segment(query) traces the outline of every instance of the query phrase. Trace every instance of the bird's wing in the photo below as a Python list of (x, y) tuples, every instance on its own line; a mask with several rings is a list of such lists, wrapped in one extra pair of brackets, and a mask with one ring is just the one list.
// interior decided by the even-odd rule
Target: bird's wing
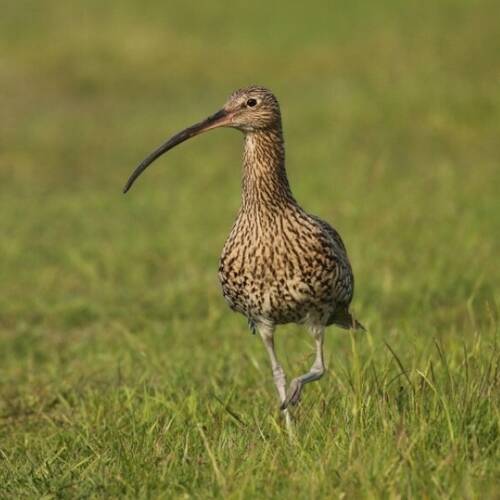
[(318, 224), (324, 232), (328, 234), (328, 235), (345, 255), (347, 259), (347, 251), (345, 246), (341, 238), (339, 233), (328, 223), (320, 218), (316, 216), (311, 216)]
[(332, 246), (332, 252), (336, 267), (335, 276), (333, 286), (334, 300), (339, 306), (347, 308), (351, 302), (354, 290), (354, 278), (346, 248), (339, 234), (330, 224), (316, 216), (312, 216), (323, 232), (328, 236)]

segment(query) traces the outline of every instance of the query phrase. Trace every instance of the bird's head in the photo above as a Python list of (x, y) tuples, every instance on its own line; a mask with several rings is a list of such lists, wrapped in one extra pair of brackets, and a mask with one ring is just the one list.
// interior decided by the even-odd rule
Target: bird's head
[(247, 132), (252, 132), (281, 126), (281, 120), (279, 104), (275, 96), (270, 91), (263, 87), (255, 86), (238, 90), (233, 93), (225, 104), (223, 108), (230, 116), (228, 126)]
[(245, 133), (258, 132), (281, 127), (281, 119), (279, 105), (275, 96), (266, 88), (258, 86), (252, 86), (247, 88), (234, 91), (222, 108), (214, 114), (202, 121), (183, 130), (172, 137), (148, 156), (143, 161), (133, 172), (123, 190), (125, 194), (145, 169), (159, 157), (182, 142), (206, 131), (221, 127), (229, 127), (238, 129)]

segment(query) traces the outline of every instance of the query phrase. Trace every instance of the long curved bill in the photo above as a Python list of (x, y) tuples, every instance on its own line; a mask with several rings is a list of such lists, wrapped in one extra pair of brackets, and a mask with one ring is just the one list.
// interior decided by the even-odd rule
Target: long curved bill
[(127, 193), (135, 181), (146, 169), (150, 165), (158, 158), (165, 153), (179, 144), (201, 133), (217, 127), (226, 125), (229, 114), (226, 110), (222, 109), (204, 120), (187, 128), (175, 135), (145, 158), (132, 173), (123, 190), (123, 193)]

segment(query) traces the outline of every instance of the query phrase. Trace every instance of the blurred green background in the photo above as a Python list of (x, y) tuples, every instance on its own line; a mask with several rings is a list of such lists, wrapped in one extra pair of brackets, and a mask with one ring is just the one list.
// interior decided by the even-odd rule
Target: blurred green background
[[(476, 493), (483, 484), (493, 497), (498, 428), (496, 332), (498, 328), (500, 233), (500, 3), (489, 0), (416, 2), (382, 1), (228, 2), (37, 1), (0, 2), (0, 472), (6, 496), (87, 495), (346, 495)], [(332, 328), (327, 341), (329, 375), (307, 389), (298, 424), (307, 443), (298, 452), (283, 439), (266, 355), (258, 340), (249, 335), (244, 320), (228, 311), (217, 285), (217, 258), (239, 206), (242, 138), (232, 129), (210, 133), (180, 147), (151, 167), (126, 197), (120, 190), (138, 161), (171, 134), (217, 110), (234, 89), (254, 83), (273, 89), (282, 106), (290, 183), (305, 209), (328, 220), (340, 231), (349, 250), (358, 285), (352, 308), (371, 333), (355, 338)], [(344, 411), (373, 396), (374, 372), (388, 383), (401, 369), (383, 343), (392, 345), (412, 383), (446, 352), (442, 376), (468, 391), (468, 383), (487, 384), (470, 403), (475, 418), (460, 413), (468, 397), (445, 391), (438, 398), (449, 398), (450, 422), (436, 409), (436, 421), (422, 417), (406, 430), (414, 455), (407, 470), (392, 467), (400, 449), (387, 436), (404, 424), (373, 408), (374, 425), (330, 435)], [(310, 363), (311, 345), (302, 329), (291, 326), (277, 339), (289, 374), (296, 374)], [(464, 438), (445, 451), (419, 439), (423, 430), (437, 428)], [(225, 410), (230, 402), (247, 426), (241, 431)], [(472, 420), (479, 439), (473, 447), (465, 430)], [(361, 449), (351, 451), (352, 433), (360, 432)], [(349, 400), (350, 371), (360, 377)], [(240, 451), (255, 459), (248, 468), (239, 462)], [(157, 422), (177, 416), (168, 432)], [(466, 377), (464, 363), (476, 362)], [(209, 426), (198, 434), (196, 424)], [(320, 459), (323, 476), (314, 466)]]

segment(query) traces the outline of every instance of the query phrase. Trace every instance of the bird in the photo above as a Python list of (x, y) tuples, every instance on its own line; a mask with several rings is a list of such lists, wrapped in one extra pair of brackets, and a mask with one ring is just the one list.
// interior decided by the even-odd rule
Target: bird
[[(124, 188), (124, 193), (128, 192), (138, 177), (159, 157), (179, 144), (204, 132), (222, 127), (235, 128), (244, 134), (244, 145), (240, 207), (236, 219), (223, 248), (219, 263), (218, 275), (224, 297), (231, 309), (245, 316), (253, 333), (258, 332), (269, 355), (272, 372), (282, 411), (289, 426), (291, 419), (289, 409), (299, 402), (304, 385), (320, 379), (325, 374), (324, 349), (325, 328), (332, 325), (351, 330), (364, 330), (362, 324), (356, 320), (349, 310), (354, 290), (354, 276), (345, 246), (338, 232), (327, 222), (306, 212), (297, 202), (291, 190), (285, 166), (285, 151), (280, 106), (274, 94), (265, 87), (255, 85), (234, 91), (219, 111), (174, 135), (145, 158), (132, 173)], [(293, 379), (287, 387), (285, 372), (276, 355), (274, 337), (276, 326), (294, 322), (306, 326), (315, 341), (315, 359), (309, 371)]]

